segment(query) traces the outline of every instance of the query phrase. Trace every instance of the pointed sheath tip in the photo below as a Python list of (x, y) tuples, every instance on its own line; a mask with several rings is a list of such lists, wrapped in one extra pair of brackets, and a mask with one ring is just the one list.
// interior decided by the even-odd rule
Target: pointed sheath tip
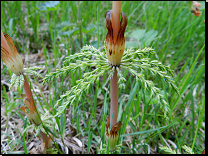
[(106, 141), (107, 143), (109, 139), (109, 149), (110, 151), (114, 151), (116, 147), (117, 142), (119, 137), (118, 132), (122, 124), (121, 125), (121, 121), (117, 122), (112, 128), (110, 132), (110, 136), (109, 133), (109, 131), (108, 133), (110, 126), (110, 118), (108, 118), (108, 122), (107, 120), (105, 135)]

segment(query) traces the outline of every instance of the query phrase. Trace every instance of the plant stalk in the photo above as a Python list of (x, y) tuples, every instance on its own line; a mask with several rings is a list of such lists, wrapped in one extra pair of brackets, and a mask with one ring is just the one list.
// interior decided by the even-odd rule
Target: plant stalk
[(80, 48), (82, 48), (82, 35), (81, 24), (82, 26), (81, 20), (80, 7), (80, 3), (81, 2), (77, 1), (77, 5), (78, 5), (77, 9), (78, 19), (78, 23), (77, 21), (79, 29), (80, 43)]
[[(28, 99), (31, 99), (32, 104), (36, 110), (37, 112), (38, 114), (38, 112), (33, 100), (32, 94), (29, 83), (25, 75), (23, 73), (24, 81), (24, 88), (26, 95)], [(44, 143), (45, 143), (45, 149), (48, 150), (46, 149), (51, 149), (52, 147), (51, 143), (52, 143), (49, 136), (47, 138), (47, 134), (46, 134), (40, 130), (40, 134)]]
[(24, 81), (24, 88), (27, 98), (32, 100), (32, 104), (33, 103), (33, 99), (30, 87), (29, 83), (25, 75), (23, 73)]
[(113, 117), (111, 127), (117, 123), (117, 119), (118, 105), (118, 82), (117, 71), (115, 68), (114, 74), (110, 81), (111, 85), (111, 99), (110, 114), (110, 119), (112, 116), (113, 113)]
[(118, 34), (118, 33), (120, 26), (120, 19), (121, 5), (121, 1), (113, 1), (112, 10), (112, 22), (113, 34), (113, 38), (115, 44)]
[[(110, 116), (111, 118), (113, 114), (113, 118), (112, 121), (111, 128), (117, 123), (117, 119), (118, 105), (118, 82), (117, 71), (115, 68), (114, 74), (110, 81), (111, 85), (111, 101), (110, 112)], [(121, 5), (121, 1), (113, 1), (112, 10), (112, 22), (113, 34), (113, 38), (115, 44), (117, 39), (118, 33), (120, 26), (120, 19)]]

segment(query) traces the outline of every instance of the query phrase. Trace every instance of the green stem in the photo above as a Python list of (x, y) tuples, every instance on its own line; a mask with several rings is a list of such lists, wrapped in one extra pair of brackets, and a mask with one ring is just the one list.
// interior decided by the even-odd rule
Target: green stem
[(78, 2), (78, 9), (77, 7), (78, 15), (78, 23), (77, 21), (79, 29), (80, 43), (80, 48), (82, 48), (82, 36), (81, 25), (81, 21), (80, 8), (80, 3), (78, 0), (77, 4)]

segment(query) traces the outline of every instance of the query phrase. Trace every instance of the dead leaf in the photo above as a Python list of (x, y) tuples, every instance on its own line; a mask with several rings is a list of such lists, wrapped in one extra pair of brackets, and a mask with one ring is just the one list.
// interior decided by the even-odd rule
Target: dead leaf
[(34, 147), (30, 150), (30, 154), (38, 154), (38, 153)]

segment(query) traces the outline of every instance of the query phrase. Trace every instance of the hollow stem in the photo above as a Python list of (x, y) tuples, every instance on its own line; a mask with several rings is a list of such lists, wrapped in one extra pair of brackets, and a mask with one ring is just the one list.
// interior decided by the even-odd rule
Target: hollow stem
[(110, 114), (110, 119), (112, 116), (113, 113), (113, 117), (111, 127), (112, 129), (112, 126), (116, 124), (117, 120), (118, 104), (118, 84), (117, 69), (116, 71), (115, 69), (114, 74), (110, 81), (111, 85), (111, 99)]
[(112, 10), (112, 22), (113, 34), (113, 38), (115, 44), (118, 34), (118, 33), (120, 26), (120, 19), (121, 5), (121, 1), (113, 1)]
[[(28, 99), (31, 99), (32, 104), (35, 109), (37, 109), (34, 103), (30, 87), (29, 83), (25, 75), (23, 73), (24, 81), (24, 88), (26, 95)], [(43, 142), (45, 142), (45, 145), (46, 149), (50, 149), (52, 147), (48, 145), (50, 144), (48, 143), (50, 138), (46, 136), (48, 135), (46, 134), (41, 131), (40, 130), (40, 134), (42, 138)], [(38, 111), (37, 112), (38, 114)]]
[(25, 75), (23, 73), (24, 81), (24, 88), (27, 98), (32, 100), (33, 103), (33, 99), (31, 91), (30, 86), (27, 79)]
[[(112, 116), (113, 113), (112, 125), (111, 123), (111, 128), (117, 123), (117, 119), (118, 105), (118, 84), (117, 69), (116, 71), (115, 69), (114, 74), (110, 81), (111, 85), (111, 98), (110, 115), (110, 119)], [(115, 44), (117, 37), (120, 26), (120, 19), (121, 5), (121, 1), (113, 1), (112, 16), (112, 22), (113, 34), (113, 38)]]

